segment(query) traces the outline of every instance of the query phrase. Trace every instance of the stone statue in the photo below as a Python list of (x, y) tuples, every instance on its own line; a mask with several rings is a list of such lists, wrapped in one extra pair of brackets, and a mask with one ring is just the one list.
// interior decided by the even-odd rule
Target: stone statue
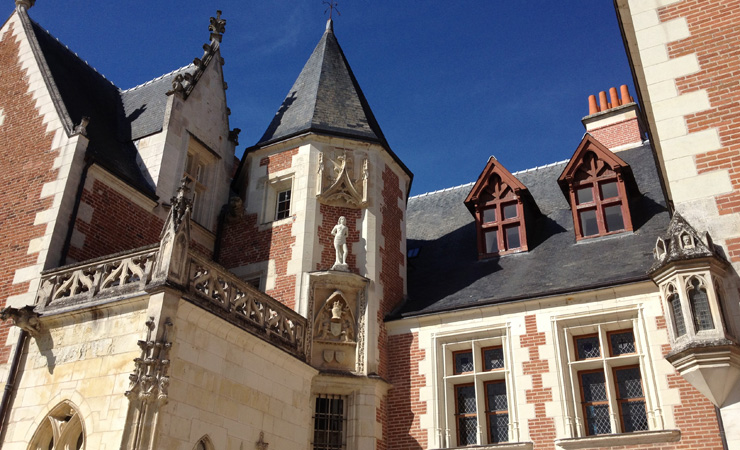
[(334, 237), (335, 256), (336, 254), (335, 262), (331, 269), (333, 270), (348, 271), (349, 269), (346, 262), (348, 251), (347, 243), (346, 242), (348, 234), (348, 228), (346, 225), (346, 218), (341, 215), (336, 226), (332, 229), (331, 233)]

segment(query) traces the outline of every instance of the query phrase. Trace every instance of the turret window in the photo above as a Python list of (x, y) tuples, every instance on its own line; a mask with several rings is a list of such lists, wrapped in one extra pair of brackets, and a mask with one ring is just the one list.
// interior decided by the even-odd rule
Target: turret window
[(686, 327), (681, 305), (680, 297), (671, 283), (668, 288), (668, 301), (672, 315), (674, 332), (677, 338), (686, 334)]
[(695, 332), (714, 329), (714, 325), (710, 308), (707, 292), (701, 281), (696, 277), (692, 277), (689, 283), (689, 298), (694, 324)]

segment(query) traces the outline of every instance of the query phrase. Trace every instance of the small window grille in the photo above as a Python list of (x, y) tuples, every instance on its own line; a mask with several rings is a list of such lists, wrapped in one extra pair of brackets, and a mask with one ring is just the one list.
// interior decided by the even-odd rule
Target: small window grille
[(342, 450), (346, 449), (344, 432), (346, 424), (345, 401), (343, 397), (335, 395), (321, 395), (316, 398), (314, 421), (314, 429), (313, 450)]

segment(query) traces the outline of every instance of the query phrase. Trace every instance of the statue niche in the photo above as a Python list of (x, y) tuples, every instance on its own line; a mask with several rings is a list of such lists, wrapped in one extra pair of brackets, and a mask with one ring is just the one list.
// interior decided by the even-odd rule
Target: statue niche
[(367, 207), (368, 173), (368, 160), (364, 157), (359, 176), (355, 177), (354, 163), (352, 153), (343, 150), (335, 153), (333, 158), (325, 158), (323, 152), (319, 152), (318, 161), (318, 169), (317, 198), (322, 204), (360, 209)]

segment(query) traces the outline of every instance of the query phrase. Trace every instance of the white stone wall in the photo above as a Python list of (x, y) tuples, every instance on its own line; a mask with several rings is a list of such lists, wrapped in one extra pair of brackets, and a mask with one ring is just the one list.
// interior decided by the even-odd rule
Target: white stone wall
[[(50, 411), (64, 400), (71, 401), (79, 410), (83, 424), (86, 448), (104, 450), (119, 449), (129, 402), (124, 393), (129, 387), (129, 375), (134, 369), (133, 359), (141, 355), (136, 341), (145, 337), (146, 308), (141, 300), (119, 304), (110, 308), (46, 318), (42, 323), (42, 331), (38, 337), (28, 339), (27, 349), (23, 357), (16, 395), (12, 403), (3, 450), (25, 450), (37, 429)], [(13, 328), (10, 338), (16, 340), (18, 329)]]
[(546, 344), (539, 347), (539, 358), (548, 361), (549, 372), (542, 375), (543, 388), (552, 388), (552, 401), (545, 403), (546, 416), (554, 418), (557, 439), (575, 437), (570, 430), (569, 410), (573, 394), (566, 381), (567, 363), (560, 355), (564, 353), (566, 342), (562, 336), (563, 324), (573, 326), (635, 320), (634, 334), (645, 350), (640, 361), (649, 377), (643, 379), (647, 394), (662, 412), (662, 425), (651, 429), (676, 429), (673, 407), (681, 402), (678, 389), (669, 387), (666, 375), (675, 373), (673, 367), (663, 358), (662, 347), (669, 343), (666, 329), (658, 327), (656, 319), (663, 316), (658, 290), (652, 282), (556, 298), (541, 299), (463, 310), (455, 312), (388, 322), (388, 335), (418, 333), (419, 348), (425, 351), (425, 357), (419, 364), (419, 373), (425, 376), (425, 383), (420, 389), (420, 400), (426, 403), (426, 413), (420, 416), (421, 429), (426, 431), (430, 448), (442, 447), (441, 437), (444, 433), (445, 412), (454, 411), (454, 399), (446, 410), (442, 375), (444, 368), (443, 345), (503, 335), (507, 372), (507, 388), (511, 391), (509, 409), (511, 414), (516, 411), (519, 430), (519, 442), (531, 441), (529, 420), (537, 420), (534, 405), (527, 402), (526, 391), (533, 388), (532, 375), (526, 374), (522, 363), (530, 361), (530, 349), (521, 345), (520, 339), (525, 333), (525, 316), (536, 315), (537, 332), (544, 333)]
[(307, 449), (312, 425), (311, 394), (311, 381), (316, 371), (294, 357), (255, 337), (229, 324), (198, 307), (180, 300), (176, 317), (173, 321), (173, 345), (170, 355), (171, 360), (169, 402), (162, 408), (158, 448), (191, 450), (200, 438), (207, 435), (217, 449), (237, 450), (254, 448), (261, 431), (271, 448)]

